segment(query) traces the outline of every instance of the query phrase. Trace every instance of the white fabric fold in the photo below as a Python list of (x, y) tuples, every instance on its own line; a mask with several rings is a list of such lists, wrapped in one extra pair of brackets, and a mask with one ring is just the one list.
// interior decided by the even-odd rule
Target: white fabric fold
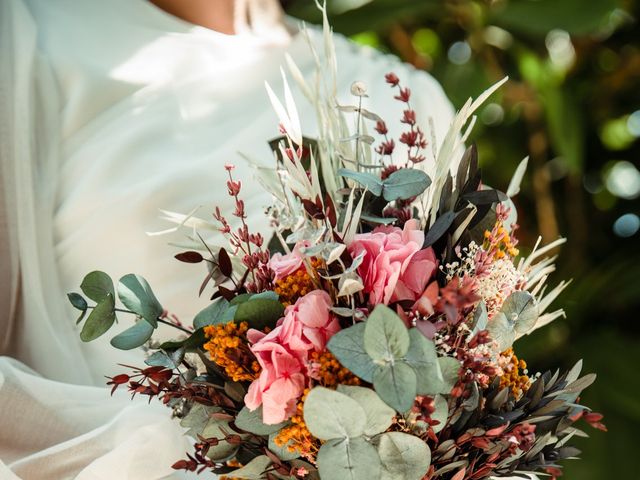
[[(0, 352), (21, 360), (0, 359), (0, 478), (59, 479), (64, 478), (154, 480), (172, 474), (169, 466), (182, 457), (186, 447), (182, 429), (170, 417), (170, 410), (157, 403), (130, 402), (126, 395), (110, 397), (104, 377), (124, 370), (117, 363), (143, 365), (142, 351), (118, 352), (108, 344), (111, 333), (88, 345), (79, 341), (74, 312), (64, 294), (77, 289), (85, 273), (101, 268), (116, 279), (130, 271), (146, 276), (163, 305), (186, 320), (208, 303), (206, 297), (196, 299), (202, 272), (196, 266), (180, 264), (172, 258), (177, 250), (166, 243), (184, 238), (149, 237), (144, 233), (168, 227), (158, 219), (159, 208), (185, 213), (202, 204), (200, 215), (208, 218), (215, 205), (230, 213), (234, 205), (225, 192), (223, 164), (236, 163), (235, 177), (242, 180), (250, 224), (262, 231), (268, 230), (263, 211), (271, 199), (251, 178), (251, 167), (237, 155), (240, 150), (265, 165), (273, 159), (265, 141), (278, 135), (277, 121), (264, 90), (265, 79), (280, 93), (280, 66), (285, 64), (284, 53), (289, 52), (309, 80), (313, 79), (314, 65), (302, 35), (294, 35), (286, 42), (246, 33), (233, 38), (180, 22), (142, 0), (0, 0), (0, 328)], [(350, 84), (357, 79), (368, 84), (372, 110), (385, 118), (395, 134), (402, 108), (384, 81), (384, 74), (394, 70), (415, 94), (413, 105), (426, 131), (429, 117), (434, 117), (436, 141), (442, 140), (452, 118), (452, 108), (438, 84), (428, 75), (401, 64), (395, 59), (355, 45), (336, 35), (341, 103), (351, 103)], [(301, 96), (296, 94), (304, 133), (314, 137), (315, 113)], [(124, 316), (118, 328), (126, 328), (130, 321)], [(321, 45), (320, 32), (311, 32)]]

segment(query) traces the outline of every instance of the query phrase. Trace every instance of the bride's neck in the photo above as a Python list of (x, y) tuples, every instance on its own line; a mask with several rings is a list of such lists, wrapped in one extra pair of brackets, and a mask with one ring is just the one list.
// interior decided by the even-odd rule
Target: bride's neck
[(236, 34), (236, 23), (235, 18), (237, 5), (235, 0), (150, 0), (155, 5), (169, 13), (188, 22), (205, 27), (218, 32), (231, 35)]

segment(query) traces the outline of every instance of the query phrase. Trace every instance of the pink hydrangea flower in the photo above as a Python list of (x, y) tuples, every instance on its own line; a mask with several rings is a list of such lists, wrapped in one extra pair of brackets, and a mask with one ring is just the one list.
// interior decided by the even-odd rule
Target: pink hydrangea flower
[(363, 262), (358, 268), (358, 272), (364, 283), (364, 292), (369, 294), (369, 303), (373, 305), (378, 304), (388, 304), (395, 301), (406, 300), (415, 301), (424, 291), (428, 282), (436, 270), (437, 262), (432, 248), (422, 249), (424, 241), (424, 233), (415, 219), (406, 222), (403, 230), (397, 227), (381, 226), (368, 233), (356, 235), (355, 240), (347, 247), (353, 258), (364, 252)]
[(291, 253), (283, 255), (284, 254), (278, 253), (274, 254), (268, 264), (275, 273), (275, 279), (279, 280), (294, 273), (303, 266), (303, 256), (300, 249), (310, 246), (308, 241), (303, 241), (297, 243)]
[(301, 298), (293, 305), (286, 308), (284, 317), (280, 319), (275, 329), (268, 334), (255, 330), (250, 330), (247, 334), (249, 340), (252, 344), (251, 348), (262, 368), (260, 376), (250, 386), (244, 402), (251, 411), (263, 405), (263, 420), (265, 424), (277, 424), (287, 419), (296, 412), (296, 404), (308, 383), (310, 363), (309, 354), (314, 351), (319, 352), (324, 350), (327, 342), (340, 328), (338, 321), (330, 312), (331, 304), (331, 297), (325, 291), (315, 290)]

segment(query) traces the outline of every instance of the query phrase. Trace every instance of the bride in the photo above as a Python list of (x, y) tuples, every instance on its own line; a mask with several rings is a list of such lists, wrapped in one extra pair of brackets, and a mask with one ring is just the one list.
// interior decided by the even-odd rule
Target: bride
[[(81, 344), (65, 293), (76, 290), (86, 272), (102, 269), (115, 278), (135, 270), (149, 280), (161, 302), (186, 320), (205, 305), (196, 301), (199, 273), (171, 258), (176, 253), (166, 237), (148, 237), (145, 232), (167, 228), (158, 217), (158, 208), (185, 213), (201, 205), (200, 215), (208, 215), (216, 204), (226, 211), (233, 209), (219, 182), (225, 163), (236, 163), (238, 177), (244, 181), (250, 223), (266, 231), (263, 208), (270, 200), (251, 179), (251, 167), (237, 155), (239, 151), (268, 166), (272, 156), (261, 139), (278, 136), (277, 120), (268, 103), (264, 81), (277, 88), (287, 52), (307, 77), (313, 76), (315, 66), (305, 37), (296, 23), (286, 18), (272, 0), (0, 0), (0, 329), (0, 443), (0, 479), (140, 479), (179, 478), (169, 466), (189, 449), (181, 429), (161, 404), (154, 409), (121, 393), (110, 397), (103, 376), (119, 373), (118, 363), (143, 365), (143, 352), (114, 352), (104, 337), (90, 344)], [(364, 80), (373, 99), (369, 108), (385, 118), (398, 118), (401, 112), (384, 81), (384, 74), (393, 71), (416, 92), (418, 119), (433, 119), (436, 143), (442, 140), (454, 113), (440, 86), (431, 77), (382, 54), (355, 45), (337, 35), (338, 88), (347, 102), (352, 80)], [(297, 97), (304, 134), (313, 137), (315, 119), (312, 107)], [(310, 38), (321, 43), (321, 36), (311, 27)]]

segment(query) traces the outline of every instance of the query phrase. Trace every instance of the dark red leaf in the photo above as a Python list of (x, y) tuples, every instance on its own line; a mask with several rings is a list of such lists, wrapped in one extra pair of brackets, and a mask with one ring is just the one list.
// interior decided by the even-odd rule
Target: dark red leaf
[(230, 277), (233, 271), (232, 264), (231, 260), (227, 252), (224, 248), (221, 248), (218, 255), (218, 265), (222, 274), (226, 277)]
[(199, 252), (193, 251), (188, 251), (175, 255), (175, 258), (180, 261), (186, 263), (199, 263), (204, 260), (202, 256)]

